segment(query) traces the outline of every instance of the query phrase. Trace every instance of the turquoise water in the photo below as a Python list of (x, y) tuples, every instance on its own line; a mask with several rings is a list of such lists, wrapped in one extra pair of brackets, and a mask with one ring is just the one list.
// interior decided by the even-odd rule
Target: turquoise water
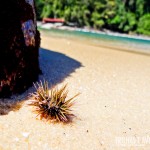
[(46, 29), (42, 29), (42, 31), (46, 30), (46, 33), (52, 36), (56, 36), (68, 38), (76, 38), (78, 40), (84, 40), (88, 41), (92, 44), (99, 46), (103, 46), (107, 47), (118, 48), (129, 50), (134, 50), (149, 51), (150, 53), (150, 39), (143, 39), (128, 37), (121, 36), (115, 35), (111, 35), (100, 33), (87, 32), (81, 31), (72, 31), (68, 30), (52, 29), (48, 30)]

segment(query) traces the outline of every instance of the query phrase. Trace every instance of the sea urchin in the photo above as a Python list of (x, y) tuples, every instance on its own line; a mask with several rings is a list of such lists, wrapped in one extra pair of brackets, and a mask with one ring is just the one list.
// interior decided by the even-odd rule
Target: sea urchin
[(74, 103), (73, 99), (80, 94), (77, 94), (73, 97), (67, 100), (66, 100), (68, 92), (68, 90), (66, 90), (67, 84), (63, 86), (59, 89), (56, 87), (52, 88), (49, 92), (48, 83), (47, 81), (44, 81), (44, 83), (41, 82), (36, 85), (34, 85), (36, 89), (36, 92), (31, 94), (33, 96), (33, 100), (32, 101), (31, 100), (29, 105), (33, 106), (37, 107), (36, 108), (35, 112), (39, 115), (41, 119), (44, 118), (48, 120), (54, 120), (59, 122), (61, 121), (66, 123), (67, 122), (71, 121), (72, 117), (74, 117), (74, 114), (71, 113), (72, 110), (70, 109), (71, 107)]

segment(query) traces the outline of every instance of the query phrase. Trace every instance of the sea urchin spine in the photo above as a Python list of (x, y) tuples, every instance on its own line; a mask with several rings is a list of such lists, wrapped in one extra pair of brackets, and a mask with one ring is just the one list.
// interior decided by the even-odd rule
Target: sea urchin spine
[(34, 96), (33, 97), (33, 100), (31, 101), (29, 105), (37, 107), (35, 112), (39, 115), (41, 119), (44, 118), (48, 120), (52, 120), (64, 122), (69, 122), (74, 115), (73, 113), (72, 115), (72, 110), (70, 109), (71, 107), (74, 103), (74, 98), (80, 94), (77, 94), (73, 97), (67, 100), (66, 100), (68, 92), (68, 90), (66, 90), (67, 84), (63, 86), (63, 87), (59, 89), (56, 87), (52, 88), (49, 92), (48, 83), (47, 81), (44, 81), (44, 83), (41, 82), (36, 85), (34, 85), (36, 89), (36, 92), (30, 95)]

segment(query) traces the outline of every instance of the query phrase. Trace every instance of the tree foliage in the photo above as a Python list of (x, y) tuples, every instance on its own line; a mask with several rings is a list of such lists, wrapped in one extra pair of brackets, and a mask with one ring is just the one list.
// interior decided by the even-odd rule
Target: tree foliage
[(145, 34), (149, 35), (150, 30), (148, 26), (150, 23), (150, 18), (149, 20), (150, 12), (150, 1), (148, 0), (36, 0), (36, 2), (38, 13), (38, 19), (42, 19), (44, 17), (60, 18), (64, 18), (66, 22), (70, 22), (80, 27), (88, 26), (89, 27), (97, 29), (107, 29), (120, 32), (128, 33), (132, 32), (136, 33)]

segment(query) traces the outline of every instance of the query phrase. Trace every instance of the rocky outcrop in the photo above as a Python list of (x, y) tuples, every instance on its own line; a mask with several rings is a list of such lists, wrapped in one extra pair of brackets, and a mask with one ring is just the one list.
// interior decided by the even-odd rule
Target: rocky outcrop
[(3, 0), (5, 1), (1, 1), (0, 8), (0, 64), (0, 97), (7, 97), (11, 95), (11, 94), (20, 93), (24, 91), (30, 86), (32, 85), (32, 83), (38, 79), (38, 75), (40, 71), (38, 59), (39, 53), (38, 54), (40, 43), (40, 35), (37, 29), (36, 22), (36, 14), (34, 0)]

